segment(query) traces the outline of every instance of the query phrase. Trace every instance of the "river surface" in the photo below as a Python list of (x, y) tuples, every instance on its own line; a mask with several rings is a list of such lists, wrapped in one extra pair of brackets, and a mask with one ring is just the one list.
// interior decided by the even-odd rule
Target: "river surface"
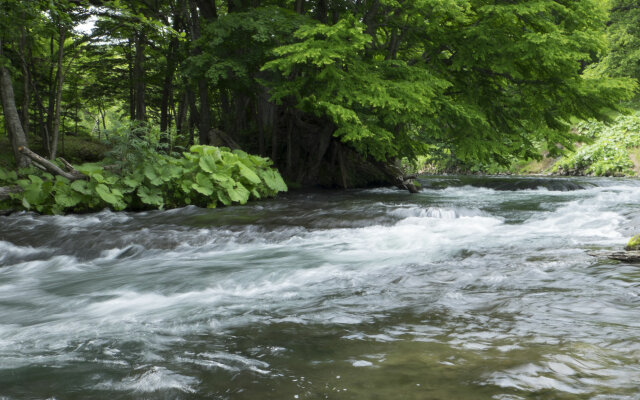
[(274, 200), (215, 210), (193, 208), (143, 213), (102, 213), (73, 216), (37, 216), (29, 213), (0, 218), (0, 399), (462, 399), (640, 399), (640, 267), (590, 256), (591, 251), (620, 249), (632, 234), (640, 232), (640, 181), (619, 179), (574, 179), (437, 177), (422, 179), (425, 190), (415, 195), (391, 189), (291, 193)]

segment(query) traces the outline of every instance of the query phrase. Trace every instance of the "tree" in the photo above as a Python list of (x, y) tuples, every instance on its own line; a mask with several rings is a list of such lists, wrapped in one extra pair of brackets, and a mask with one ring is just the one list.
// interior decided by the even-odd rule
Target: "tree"
[[(635, 83), (621, 75), (613, 79), (606, 73), (594, 74), (590, 65), (606, 56), (606, 10), (595, 0), (413, 0), (391, 1), (264, 0), (253, 2), (242, 0), (137, 0), (133, 1), (92, 1), (93, 7), (78, 1), (57, 2), (54, 12), (45, 12), (47, 1), (23, 18), (25, 1), (12, 2), (12, 17), (3, 19), (11, 69), (17, 83), (16, 104), (22, 104), (22, 122), (49, 145), (67, 105), (74, 108), (76, 122), (79, 104), (91, 115), (100, 115), (105, 129), (104, 110), (108, 104), (120, 110), (122, 117), (159, 125), (163, 133), (176, 126), (180, 144), (214, 143), (270, 156), (291, 182), (349, 187), (397, 180), (399, 172), (393, 167), (399, 159), (436, 151), (448, 153), (461, 160), (507, 162), (509, 158), (537, 156), (535, 144), (572, 146), (573, 137), (568, 127), (572, 118), (597, 117), (633, 92)], [(83, 35), (72, 28), (91, 13), (98, 18), (91, 35)], [(632, 3), (616, 0), (620, 4), (618, 20), (627, 21)], [(23, 30), (10, 28), (20, 19), (33, 21)], [(70, 90), (82, 97), (70, 104)]]
[(596, 70), (600, 73), (608, 73), (616, 76), (631, 77), (639, 81), (640, 77), (640, 5), (637, 1), (629, 0), (614, 0), (612, 2), (608, 24), (607, 32), (610, 45), (610, 51), (600, 64), (597, 65)]
[[(20, 167), (25, 167), (29, 165), (28, 158), (21, 154), (19, 148), (27, 145), (27, 139), (22, 127), (15, 103), (15, 98), (10, 74), (7, 67), (0, 65), (0, 95), (3, 108), (5, 123), (7, 127), (17, 166)], [(2, 62), (2, 42), (0, 38), (0, 62)]]

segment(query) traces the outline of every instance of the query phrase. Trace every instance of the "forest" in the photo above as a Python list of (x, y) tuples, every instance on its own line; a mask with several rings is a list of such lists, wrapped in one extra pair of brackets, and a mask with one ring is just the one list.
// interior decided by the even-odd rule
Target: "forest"
[(4, 0), (0, 3), (1, 133), (0, 208), (27, 209), (54, 213), (112, 208), (117, 210), (175, 207), (191, 204), (212, 207), (272, 196), (288, 187), (315, 186), (348, 188), (390, 184), (416, 191), (407, 166), (424, 157), (461, 167), (503, 166), (573, 149), (576, 142), (594, 141), (575, 127), (582, 121), (609, 121), (633, 108), (640, 68), (640, 7), (632, 0), (554, 0), (294, 0), (137, 0), (133, 1), (61, 0)]

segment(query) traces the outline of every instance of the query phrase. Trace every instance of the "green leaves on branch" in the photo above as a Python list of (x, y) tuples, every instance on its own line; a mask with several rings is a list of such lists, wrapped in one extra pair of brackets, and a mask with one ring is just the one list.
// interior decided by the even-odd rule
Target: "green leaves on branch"
[(543, 143), (550, 149), (558, 143), (569, 147), (574, 139), (569, 129), (571, 120), (603, 116), (607, 109), (616, 108), (620, 100), (630, 97), (637, 86), (631, 79), (613, 78), (587, 71), (585, 66), (598, 60), (606, 51), (606, 38), (603, 32), (606, 13), (596, 0), (566, 1), (543, 0), (499, 2), (484, 0), (409, 0), (401, 4), (394, 1), (383, 2), (386, 11), (368, 9), (368, 3), (358, 12), (342, 13), (340, 19), (329, 24), (308, 20), (293, 35), (294, 42), (272, 49), (274, 57), (260, 69), (269, 77), (262, 80), (275, 101), (286, 106), (290, 105), (335, 126), (334, 135), (361, 153), (381, 161), (427, 154), (434, 146), (464, 162), (506, 162), (513, 157), (536, 157), (536, 144)]
[(278, 192), (288, 190), (286, 185), (277, 171), (271, 167), (271, 160), (242, 152), (209, 146), (192, 146), (189, 152), (185, 152), (181, 158), (157, 155), (146, 159), (145, 164), (125, 169), (123, 177), (100, 164), (85, 164), (76, 168), (90, 178), (71, 182), (64, 178), (46, 173), (38, 173), (32, 169), (28, 170), (29, 174), (20, 180), (17, 173), (0, 170), (0, 186), (18, 185), (24, 191), (10, 195), (11, 199), (0, 204), (0, 208), (15, 208), (55, 214), (96, 210), (107, 208), (115, 210), (137, 210), (180, 207), (191, 204), (203, 207), (215, 208), (219, 205), (246, 204), (249, 200), (275, 196)]

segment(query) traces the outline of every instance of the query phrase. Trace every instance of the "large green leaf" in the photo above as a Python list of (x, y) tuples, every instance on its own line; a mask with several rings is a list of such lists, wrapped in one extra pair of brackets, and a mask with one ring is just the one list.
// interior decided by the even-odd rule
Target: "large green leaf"
[(202, 170), (208, 173), (212, 173), (216, 171), (218, 167), (217, 167), (215, 159), (210, 155), (206, 153), (201, 156), (201, 157), (199, 161), (199, 165)]
[(199, 173), (196, 176), (196, 182), (192, 186), (193, 189), (206, 196), (213, 194), (214, 189), (213, 184), (205, 174)]
[(124, 177), (122, 181), (124, 184), (132, 188), (136, 188), (141, 185), (144, 179), (144, 177), (140, 172), (136, 172), (136, 173), (131, 174)]
[(223, 191), (218, 191), (217, 194), (218, 198), (222, 204), (223, 203), (226, 206), (228, 206), (232, 204), (231, 200), (227, 194)]
[(119, 198), (114, 194), (111, 191), (106, 185), (101, 183), (96, 186), (95, 190), (99, 197), (107, 203), (114, 206), (119, 202)]
[(261, 180), (259, 176), (249, 168), (242, 163), (243, 162), (239, 162), (236, 164), (238, 167), (239, 171), (241, 175), (242, 176), (250, 182), (254, 184), (260, 184)]
[(210, 174), (210, 177), (217, 182), (220, 183), (226, 182), (232, 179), (230, 175), (228, 175), (228, 171), (224, 170), (221, 171), (217, 173), (214, 173)]
[(87, 181), (81, 180), (75, 180), (77, 181), (72, 182), (70, 186), (75, 191), (86, 195), (90, 195), (92, 193)]
[(163, 199), (161, 190), (159, 188), (151, 187), (147, 187), (143, 186), (143, 187), (138, 188), (137, 194), (142, 202), (149, 205), (160, 206), (164, 204), (164, 200)]
[(249, 199), (250, 193), (241, 183), (237, 182), (235, 188), (227, 189), (227, 193), (229, 197), (233, 202), (237, 202), (241, 204), (245, 204)]
[(23, 198), (27, 200), (32, 206), (37, 206), (44, 202), (49, 191), (43, 189), (43, 181), (36, 179), (32, 179), (32, 182), (25, 187), (24, 186)]
[(73, 207), (77, 205), (81, 202), (83, 197), (80, 193), (70, 190), (64, 190), (56, 192), (55, 197), (55, 202), (59, 205), (65, 208), (69, 208)]
[(35, 185), (40, 185), (44, 182), (43, 181), (40, 177), (34, 175), (30, 175), (28, 176), (32, 183), (37, 184)]
[(161, 176), (159, 175), (151, 164), (147, 164), (144, 168), (144, 174), (152, 185), (157, 186), (158, 186), (162, 185), (164, 181), (163, 180)]
[(277, 192), (282, 191), (287, 191), (288, 189), (285, 183), (280, 174), (276, 171), (272, 169), (261, 170), (260, 175), (264, 180), (264, 181), (268, 187)]
[(93, 163), (86, 163), (79, 166), (75, 166), (76, 170), (90, 176), (91, 175), (95, 173), (100, 173), (104, 171), (104, 169), (101, 165)]

